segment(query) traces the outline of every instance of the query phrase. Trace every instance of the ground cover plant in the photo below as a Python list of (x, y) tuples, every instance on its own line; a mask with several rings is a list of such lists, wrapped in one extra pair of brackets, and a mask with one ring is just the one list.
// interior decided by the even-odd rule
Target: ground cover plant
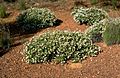
[(49, 9), (45, 8), (31, 8), (29, 9), (28, 9), (24, 11), (18, 16), (17, 20), (18, 24), (22, 27), (23, 31), (32, 32), (36, 30), (41, 28), (45, 28), (50, 26), (54, 26), (55, 21), (56, 23), (56, 18), (53, 12), (52, 13)]
[(77, 62), (81, 61), (87, 57), (92, 56), (96, 56), (100, 51), (100, 47), (97, 46), (93, 44), (91, 40), (83, 34), (79, 32), (62, 31), (52, 31), (54, 32), (49, 31), (49, 32), (43, 34), (35, 38), (34, 38), (29, 42), (25, 45), (25, 52), (24, 50), (26, 57), (26, 59), (28, 63), (41, 63), (52, 62), (50, 61), (57, 63), (64, 63), (69, 60), (72, 60), (72, 62)]
[(116, 19), (112, 19), (108, 22), (110, 23), (106, 26), (105, 32), (103, 34), (103, 39), (104, 41), (107, 45), (118, 44), (120, 43), (120, 18), (114, 18)]
[(98, 22), (104, 19), (109, 17), (108, 16), (107, 12), (104, 11), (104, 10), (93, 7), (89, 8), (85, 8), (81, 7), (79, 8), (75, 8), (72, 12), (73, 17), (76, 22), (80, 24), (83, 24), (84, 23), (90, 26), (94, 24), (95, 23), (100, 23)]

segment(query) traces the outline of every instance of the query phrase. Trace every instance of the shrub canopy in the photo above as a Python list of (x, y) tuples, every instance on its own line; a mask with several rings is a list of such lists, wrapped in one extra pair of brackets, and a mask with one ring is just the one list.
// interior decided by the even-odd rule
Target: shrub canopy
[(49, 26), (53, 26), (56, 20), (56, 18), (54, 14), (55, 13), (52, 13), (49, 9), (45, 8), (31, 8), (29, 9), (28, 9), (24, 11), (18, 16), (17, 21), (20, 26), (22, 26), (23, 30), (25, 31), (29, 31), (30, 32), (36, 30), (40, 28), (45, 28)]
[(85, 8), (81, 7), (79, 8), (75, 8), (72, 13), (74, 19), (77, 23), (82, 24), (84, 23), (90, 26), (94, 24), (95, 23), (100, 23), (98, 22), (104, 19), (109, 17), (108, 16), (107, 12), (104, 11), (104, 10), (93, 7), (89, 8)]
[(83, 33), (77, 32), (61, 31), (56, 31), (50, 32), (50, 31), (48, 32), (43, 34), (36, 38), (34, 38), (29, 42), (25, 45), (25, 52), (26, 58), (28, 63), (40, 63), (53, 61), (59, 63), (64, 63), (68, 60), (73, 60), (71, 61), (76, 62), (81, 61), (87, 57), (92, 56), (96, 56), (100, 50), (100, 48), (99, 47), (94, 45), (90, 39), (82, 34)]

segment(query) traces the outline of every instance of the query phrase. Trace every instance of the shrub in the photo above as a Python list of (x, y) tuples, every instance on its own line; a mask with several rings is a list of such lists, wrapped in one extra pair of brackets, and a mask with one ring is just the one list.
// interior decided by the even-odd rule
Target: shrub
[(25, 10), (26, 9), (25, 0), (20, 0), (18, 1), (19, 5), (19, 9), (21, 10)]
[(91, 4), (95, 4), (99, 1), (97, 0), (90, 0), (91, 2)]
[(55, 16), (49, 9), (45, 8), (30, 8), (32, 9), (28, 9), (24, 11), (18, 16), (17, 21), (20, 26), (22, 26), (23, 30), (26, 31), (31, 32), (35, 30), (40, 28), (44, 28), (49, 26), (53, 26), (56, 20), (56, 17)]
[(10, 45), (10, 34), (9, 30), (4, 27), (1, 27), (0, 30), (0, 48), (5, 49), (3, 50), (9, 49)]
[(98, 22), (104, 19), (109, 17), (108, 16), (107, 12), (104, 11), (104, 10), (93, 7), (89, 8), (85, 8), (81, 7), (79, 8), (75, 8), (72, 13), (73, 16), (75, 21), (80, 24), (83, 24), (84, 23), (88, 25), (93, 25), (95, 23), (100, 23)]
[(120, 43), (120, 18), (115, 18), (117, 19), (110, 20), (109, 25), (106, 26), (106, 29), (104, 33), (103, 34), (103, 39), (104, 41), (107, 45), (118, 44)]
[(116, 8), (117, 6), (117, 0), (111, 0), (113, 7)]
[(0, 18), (3, 18), (7, 16), (7, 14), (4, 6), (2, 5), (0, 5)]
[(105, 20), (102, 20), (98, 23), (94, 23), (94, 25), (93, 25), (86, 30), (85, 31), (85, 35), (90, 38), (93, 42), (98, 42), (102, 40), (103, 39), (102, 35), (105, 30), (107, 25), (109, 24), (109, 20), (107, 19), (103, 19)]
[(34, 38), (29, 42), (25, 45), (25, 52), (26, 58), (28, 63), (37, 63), (52, 62), (50, 61), (58, 63), (64, 63), (68, 60), (72, 60), (72, 62), (77, 62), (81, 61), (87, 57), (92, 56), (96, 56), (100, 50), (101, 49), (97, 46), (95, 46), (89, 38), (84, 36), (82, 33), (78, 32), (61, 31), (54, 31), (52, 32), (48, 32)]

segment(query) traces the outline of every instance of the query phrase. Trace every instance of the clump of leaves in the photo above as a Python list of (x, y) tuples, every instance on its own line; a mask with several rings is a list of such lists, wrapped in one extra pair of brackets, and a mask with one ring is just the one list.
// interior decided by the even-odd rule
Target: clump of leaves
[(52, 62), (50, 61), (58, 63), (64, 63), (69, 60), (72, 60), (73, 62), (77, 62), (81, 61), (87, 57), (92, 56), (96, 56), (100, 51), (100, 47), (97, 46), (93, 44), (91, 40), (83, 34), (79, 32), (62, 31), (54, 31), (52, 32), (50, 31), (34, 38), (29, 42), (25, 45), (25, 49), (23, 50), (25, 50), (26, 60), (28, 63), (41, 63)]
[(3, 18), (7, 16), (7, 15), (4, 5), (0, 5), (0, 18)]
[(75, 21), (80, 24), (83, 24), (84, 23), (90, 26), (94, 24), (95, 23), (100, 23), (98, 22), (104, 19), (109, 17), (108, 16), (107, 12), (101, 9), (95, 8), (96, 7), (86, 8), (81, 7), (79, 8), (75, 8), (72, 13), (73, 16)]
[(93, 25), (86, 30), (85, 31), (85, 35), (90, 38), (93, 42), (98, 42), (102, 40), (103, 39), (102, 35), (105, 30), (107, 25), (109, 24), (109, 20), (107, 19), (103, 19), (105, 20), (102, 20), (98, 23), (94, 23), (94, 25)]
[(103, 38), (104, 42), (108, 45), (116, 44), (120, 44), (120, 18), (118, 18), (110, 20), (108, 26), (107, 24), (106, 29), (104, 33), (103, 34)]
[(29, 9), (28, 9), (24, 11), (18, 16), (17, 21), (20, 26), (22, 26), (23, 30), (23, 31), (32, 32), (36, 30), (41, 28), (45, 28), (51, 26), (53, 26), (57, 19), (56, 18), (53, 12), (52, 13), (49, 9), (45, 8), (31, 8)]

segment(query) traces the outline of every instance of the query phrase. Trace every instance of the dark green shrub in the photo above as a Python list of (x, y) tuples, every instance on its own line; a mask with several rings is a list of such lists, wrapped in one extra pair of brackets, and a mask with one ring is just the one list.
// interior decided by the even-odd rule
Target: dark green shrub
[(110, 24), (106, 26), (106, 30), (105, 31), (103, 34), (103, 39), (104, 41), (107, 45), (118, 44), (120, 43), (120, 18), (117, 18), (112, 20), (108, 23)]
[(75, 8), (72, 13), (73, 16), (75, 21), (80, 24), (83, 24), (84, 23), (91, 26), (92, 25), (95, 23), (100, 23), (98, 22), (104, 19), (109, 17), (108, 16), (107, 12), (104, 11), (104, 10), (93, 7), (89, 8), (85, 8), (81, 7), (79, 8)]
[(7, 16), (7, 14), (4, 6), (2, 5), (0, 5), (0, 18), (3, 18)]
[(79, 32), (60, 31), (54, 31), (52, 32), (48, 32), (34, 38), (29, 42), (25, 45), (25, 49), (24, 49), (25, 51), (26, 59), (28, 63), (38, 63), (51, 62), (64, 63), (68, 60), (72, 60), (73, 62), (77, 62), (81, 61), (87, 57), (92, 56), (96, 56), (100, 50), (101, 49), (97, 46), (95, 46), (89, 38), (84, 36), (85, 35)]
[(103, 39), (102, 36), (103, 32), (105, 31), (106, 27), (109, 23), (109, 20), (107, 19), (103, 19), (105, 20), (102, 20), (98, 23), (94, 23), (94, 25), (93, 25), (86, 30), (85, 31), (85, 35), (90, 38), (93, 42), (98, 42), (102, 40)]
[(10, 34), (9, 29), (5, 29), (5, 27), (1, 27), (3, 28), (0, 28), (0, 48), (5, 49), (3, 50), (9, 49), (10, 45)]
[(49, 26), (53, 26), (56, 21), (56, 17), (55, 16), (49, 9), (45, 8), (32, 8), (28, 9), (24, 11), (18, 16), (17, 21), (20, 26), (22, 26), (24, 32), (25, 31), (31, 32), (41, 28), (45, 28)]

